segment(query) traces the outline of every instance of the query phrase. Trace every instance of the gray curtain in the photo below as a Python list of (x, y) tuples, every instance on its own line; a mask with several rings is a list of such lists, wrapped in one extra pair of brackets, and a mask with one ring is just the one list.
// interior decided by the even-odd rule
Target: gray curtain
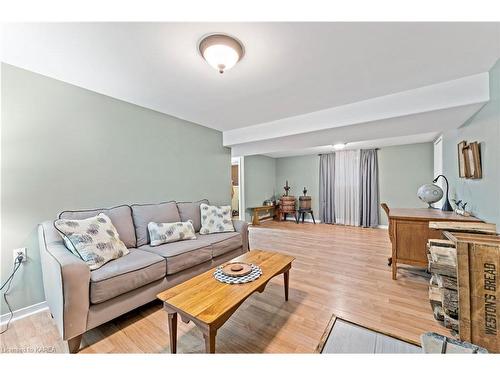
[(334, 211), (334, 187), (335, 165), (335, 156), (334, 152), (329, 154), (324, 154), (320, 155), (320, 165), (319, 188), (319, 200), (320, 220), (324, 223), (329, 223), (333, 224), (335, 220)]
[(379, 195), (378, 172), (378, 166), (377, 149), (371, 149), (369, 150), (361, 150), (360, 161), (360, 211), (360, 225), (363, 227), (376, 227), (379, 223), (379, 219), (378, 215), (379, 211)]

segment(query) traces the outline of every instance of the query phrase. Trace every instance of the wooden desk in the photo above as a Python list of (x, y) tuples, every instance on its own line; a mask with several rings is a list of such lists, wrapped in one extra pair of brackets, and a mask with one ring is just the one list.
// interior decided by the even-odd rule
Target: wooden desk
[[(260, 225), (260, 220), (262, 219), (266, 219), (273, 218), (274, 216), (274, 211), (276, 207), (273, 205), (269, 205), (265, 206), (261, 206), (249, 208), (252, 210), (253, 214), (252, 224), (255, 225)], [(260, 217), (259, 214), (261, 212), (269, 212), (269, 215), (265, 217)]]
[(392, 277), (395, 281), (397, 274), (397, 267), (398, 263), (416, 266), (427, 267), (427, 241), (430, 239), (438, 239), (442, 237), (442, 231), (429, 228), (429, 221), (457, 221), (467, 222), (482, 221), (474, 217), (467, 217), (455, 214), (454, 212), (442, 211), (438, 209), (422, 208), (391, 208), (388, 213), (389, 219), (389, 234), (392, 245)]

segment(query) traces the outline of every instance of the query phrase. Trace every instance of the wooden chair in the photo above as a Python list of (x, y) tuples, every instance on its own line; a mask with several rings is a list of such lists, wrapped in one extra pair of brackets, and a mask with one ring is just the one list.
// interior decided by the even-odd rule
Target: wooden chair
[[(385, 203), (381, 203), (381, 206), (385, 212), (387, 216), (388, 222), (388, 230), (391, 243), (393, 243), (393, 235), (391, 221), (389, 215), (390, 210), (387, 204)], [(392, 264), (392, 256), (388, 258), (388, 266), (391, 266)]]

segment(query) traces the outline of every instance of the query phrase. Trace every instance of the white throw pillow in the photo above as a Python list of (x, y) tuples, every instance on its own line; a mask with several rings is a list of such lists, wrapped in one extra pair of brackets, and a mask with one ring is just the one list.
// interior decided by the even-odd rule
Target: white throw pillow
[(234, 232), (235, 230), (232, 222), (231, 211), (231, 206), (210, 206), (206, 204), (202, 203), (200, 206), (201, 212), (201, 222), (202, 226), (200, 230), (200, 234), (206, 234), (226, 232)]
[(196, 239), (195, 232), (192, 219), (185, 222), (163, 223), (158, 223), (152, 222), (148, 223), (148, 229), (150, 237), (150, 246), (157, 246), (166, 243), (192, 239)]
[(96, 216), (81, 220), (59, 219), (54, 222), (55, 228), (59, 231), (63, 238), (67, 248), (89, 265), (90, 270), (94, 270), (99, 268), (110, 260), (116, 259), (128, 254), (129, 250), (119, 238), (119, 235), (109, 217), (102, 212)]

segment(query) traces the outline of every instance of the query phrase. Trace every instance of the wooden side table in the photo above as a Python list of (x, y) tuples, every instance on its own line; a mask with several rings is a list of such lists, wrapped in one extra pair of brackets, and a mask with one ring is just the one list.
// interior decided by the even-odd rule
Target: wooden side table
[(305, 214), (307, 213), (311, 215), (314, 225), (315, 223), (316, 225), (312, 209), (300, 209), (299, 207), (298, 214), (296, 217), (296, 223), (298, 224), (300, 220), (300, 219), (302, 215), (302, 223), (304, 223)]
[[(251, 209), (253, 213), (252, 217), (252, 225), (260, 225), (260, 220), (262, 219), (266, 219), (273, 218), (274, 216), (274, 211), (276, 207), (273, 205), (270, 205), (266, 206), (261, 206), (250, 208)], [(259, 214), (261, 212), (269, 212), (268, 216), (264, 217), (260, 217)]]

